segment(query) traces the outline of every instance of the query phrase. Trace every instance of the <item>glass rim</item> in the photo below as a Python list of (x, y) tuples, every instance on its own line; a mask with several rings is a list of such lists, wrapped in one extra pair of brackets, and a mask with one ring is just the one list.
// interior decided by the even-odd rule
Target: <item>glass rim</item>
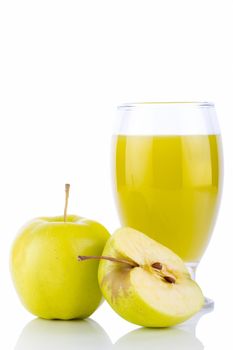
[(220, 130), (214, 103), (205, 101), (204, 102), (192, 101), (185, 101), (181, 102), (145, 102), (127, 103), (120, 105), (117, 109), (117, 116), (115, 124), (115, 134), (134, 135), (146, 135), (150, 134), (161, 135), (170, 135), (177, 134), (181, 135), (206, 134), (220, 134)]
[(149, 102), (141, 102), (125, 103), (121, 104), (116, 108), (119, 109), (131, 108), (140, 107), (162, 107), (162, 106), (166, 107), (177, 106), (175, 107), (188, 106), (193, 106), (202, 108), (203, 107), (215, 107), (214, 103), (209, 101), (153, 101)]

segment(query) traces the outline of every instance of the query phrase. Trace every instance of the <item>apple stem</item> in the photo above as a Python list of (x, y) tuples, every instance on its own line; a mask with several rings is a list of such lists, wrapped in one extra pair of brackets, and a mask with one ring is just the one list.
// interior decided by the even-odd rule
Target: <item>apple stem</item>
[(126, 264), (131, 266), (132, 267), (140, 267), (138, 266), (140, 265), (135, 262), (124, 259), (112, 258), (114, 257), (106, 256), (78, 256), (78, 261), (82, 261), (91, 259), (106, 260), (114, 262)]
[(68, 202), (69, 198), (70, 184), (65, 184), (65, 201), (64, 216), (64, 222), (68, 221), (67, 220), (67, 214)]

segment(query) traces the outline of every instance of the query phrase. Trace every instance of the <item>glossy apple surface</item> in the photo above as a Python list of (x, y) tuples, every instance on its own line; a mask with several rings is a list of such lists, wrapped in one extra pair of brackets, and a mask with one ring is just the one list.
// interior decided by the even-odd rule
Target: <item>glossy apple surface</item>
[(32, 313), (37, 316), (48, 319), (63, 319), (86, 318), (94, 312), (100, 303), (102, 298), (100, 289), (98, 283), (97, 274), (99, 261), (90, 261), (85, 264), (81, 264), (77, 263), (77, 255), (101, 255), (105, 244), (109, 236), (108, 231), (99, 223), (80, 217), (73, 215), (68, 215), (65, 223), (63, 217), (43, 217), (32, 220), (23, 227), (13, 243), (11, 254), (11, 269), (13, 281), (18, 294), (24, 306)]

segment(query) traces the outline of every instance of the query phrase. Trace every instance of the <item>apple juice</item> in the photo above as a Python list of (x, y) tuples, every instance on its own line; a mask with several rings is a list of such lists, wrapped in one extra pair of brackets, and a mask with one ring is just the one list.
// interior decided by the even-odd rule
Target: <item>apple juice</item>
[(122, 224), (139, 230), (170, 248), (180, 256), (185, 262), (195, 262), (199, 261), (208, 243), (213, 225), (215, 221), (220, 194), (221, 175), (220, 171), (221, 167), (220, 135), (190, 135), (168, 136), (155, 136), (120, 135), (114, 136), (115, 148), (115, 179), (116, 197)]

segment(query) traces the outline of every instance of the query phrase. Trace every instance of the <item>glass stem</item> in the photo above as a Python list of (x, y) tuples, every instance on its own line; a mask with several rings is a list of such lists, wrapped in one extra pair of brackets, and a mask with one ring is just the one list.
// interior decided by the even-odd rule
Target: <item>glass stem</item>
[(198, 264), (197, 262), (192, 263), (191, 261), (191, 263), (187, 263), (185, 264), (193, 280), (196, 280), (196, 272)]

